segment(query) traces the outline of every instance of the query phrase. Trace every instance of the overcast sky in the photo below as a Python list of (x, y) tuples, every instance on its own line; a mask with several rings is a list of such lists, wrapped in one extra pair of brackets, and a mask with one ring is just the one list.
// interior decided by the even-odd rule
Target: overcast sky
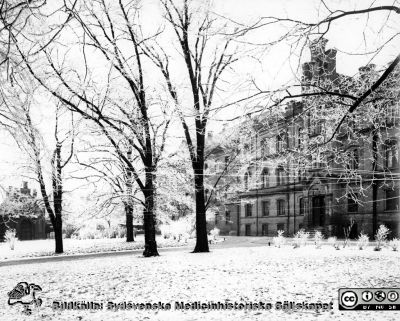
[[(398, 53), (396, 49), (400, 48), (400, 42), (397, 38), (377, 56), (367, 55), (361, 55), (376, 47), (395, 33), (400, 33), (400, 23), (386, 23), (387, 13), (373, 13), (368, 17), (364, 16), (346, 19), (332, 26), (327, 36), (328, 40), (327, 48), (337, 48), (337, 71), (342, 74), (353, 75), (357, 72), (359, 67), (372, 61), (381, 67), (391, 61)], [(313, 22), (324, 16), (327, 12), (320, 1), (314, 0), (249, 0), (245, 1), (237, 0), (213, 0), (213, 6), (215, 13), (224, 17), (243, 24), (251, 24), (263, 17), (274, 16), (284, 18), (288, 17), (299, 20)], [(295, 78), (299, 62), (305, 62), (309, 57), (309, 53), (305, 52), (304, 56), (300, 57), (290, 53), (290, 48), (286, 42), (264, 50), (264, 54), (259, 56), (260, 60), (256, 62), (246, 57), (235, 66), (242, 77), (251, 75), (263, 89), (276, 89), (284, 84), (292, 82)], [(21, 185), (23, 171), (21, 167), (27, 160), (16, 147), (14, 141), (4, 133), (0, 132), (0, 184), (4, 186), (12, 185), (17, 186)], [(268, 26), (257, 30), (249, 34), (247, 40), (259, 44), (259, 48), (263, 48), (262, 44), (267, 43), (277, 38), (285, 30), (281, 27), (275, 26)], [(155, 26), (162, 21), (156, 1), (152, 0), (144, 3), (144, 13), (142, 19)], [(349, 1), (331, 0), (325, 2), (331, 5), (330, 9), (341, 9), (346, 10), (360, 8), (371, 1)], [(172, 126), (171, 135), (182, 138), (181, 126)], [(48, 120), (39, 112), (37, 119), (42, 119), (42, 129), (46, 134), (46, 126), (49, 127)], [(226, 116), (231, 116), (240, 112), (239, 108), (217, 115), (222, 119)], [(221, 127), (221, 122), (212, 122), (210, 129), (217, 133)], [(216, 102), (220, 104), (231, 97), (221, 94)], [(391, 5), (393, 1), (375, 1), (374, 6), (385, 3)], [(46, 98), (38, 98), (46, 108)]]

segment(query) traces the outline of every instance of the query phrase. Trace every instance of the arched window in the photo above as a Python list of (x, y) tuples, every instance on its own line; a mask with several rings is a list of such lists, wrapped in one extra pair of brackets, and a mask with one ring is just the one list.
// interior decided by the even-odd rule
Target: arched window
[(397, 141), (395, 140), (389, 140), (385, 142), (385, 166), (388, 168), (397, 168), (398, 166), (399, 157)]
[(269, 187), (269, 172), (267, 168), (265, 168), (262, 170), (261, 177), (262, 188), (266, 188)]
[(282, 133), (276, 136), (276, 152), (279, 153), (283, 152), (286, 146), (287, 141), (287, 137), (286, 133)]
[(276, 170), (276, 175), (277, 185), (281, 185), (285, 183), (284, 172), (284, 170), (282, 166), (278, 166), (278, 168)]
[(302, 196), (299, 200), (299, 215), (304, 215), (305, 211), (305, 204), (304, 199)]

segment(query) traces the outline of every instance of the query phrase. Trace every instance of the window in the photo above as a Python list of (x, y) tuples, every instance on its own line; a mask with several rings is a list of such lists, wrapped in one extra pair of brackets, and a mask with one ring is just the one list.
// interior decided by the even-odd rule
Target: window
[(277, 185), (281, 185), (285, 183), (284, 174), (284, 170), (282, 166), (279, 166), (276, 171), (276, 173)]
[(323, 167), (324, 165), (324, 157), (322, 155), (318, 154), (312, 154), (312, 167), (313, 169), (317, 169)]
[(245, 217), (251, 217), (252, 215), (252, 204), (248, 203), (246, 204), (245, 205)]
[(261, 151), (262, 157), (268, 156), (270, 153), (268, 141), (267, 139), (263, 139), (261, 143)]
[(269, 173), (268, 169), (264, 168), (261, 174), (262, 188), (266, 188), (269, 187)]
[(386, 202), (385, 210), (390, 211), (399, 209), (399, 190), (397, 189), (387, 189), (386, 192), (385, 199), (386, 197)]
[(262, 236), (267, 236), (268, 234), (268, 224), (262, 224)]
[(303, 147), (303, 128), (299, 127), (301, 128), (298, 128), (297, 135), (297, 147), (299, 148)]
[(298, 174), (298, 180), (301, 181), (304, 177), (305, 179), (306, 173), (306, 166), (304, 162), (299, 162), (298, 169), (299, 167)]
[(304, 215), (305, 211), (305, 204), (304, 199), (303, 197), (299, 199), (299, 215)]
[(277, 203), (277, 215), (285, 215), (285, 201), (283, 200), (278, 200)]
[(312, 130), (311, 134), (313, 135), (317, 135), (321, 134), (322, 130), (322, 121), (318, 119), (314, 119), (312, 122)]
[(226, 210), (225, 213), (225, 219), (228, 224), (231, 220), (231, 214), (229, 210)]
[(270, 202), (268, 201), (263, 201), (262, 204), (262, 216), (269, 216), (269, 214)]
[[(358, 205), (357, 201), (353, 199), (353, 197), (349, 196), (347, 199), (347, 204), (348, 212), (350, 213), (354, 213), (358, 212)], [(358, 198), (356, 194), (354, 197), (356, 198)]]
[(283, 152), (286, 144), (286, 134), (284, 133), (282, 133), (276, 136), (276, 152), (278, 153)]
[(283, 223), (278, 223), (277, 226), (277, 231), (282, 230), (283, 232), (285, 228), (285, 224)]
[(248, 190), (249, 184), (249, 173), (246, 173), (244, 176), (244, 189), (247, 190)]
[(393, 140), (392, 140), (385, 142), (385, 166), (388, 168), (394, 168), (398, 167), (398, 161), (399, 159), (397, 141)]
[(257, 135), (255, 135), (251, 137), (250, 142), (250, 152), (253, 153), (257, 150)]
[(353, 170), (358, 169), (359, 163), (359, 153), (358, 149), (352, 149), (352, 150), (348, 152), (348, 169), (349, 169)]
[(219, 212), (215, 212), (215, 225), (217, 225), (219, 221)]
[(393, 105), (387, 108), (386, 117), (386, 121), (387, 125), (391, 125), (396, 124), (398, 119), (399, 119), (399, 106), (393, 106)]
[(246, 224), (245, 227), (245, 236), (250, 236), (251, 234), (251, 226), (250, 224)]
[(225, 156), (225, 160), (224, 158), (225, 163), (225, 167), (228, 165), (230, 161), (230, 157), (229, 156)]

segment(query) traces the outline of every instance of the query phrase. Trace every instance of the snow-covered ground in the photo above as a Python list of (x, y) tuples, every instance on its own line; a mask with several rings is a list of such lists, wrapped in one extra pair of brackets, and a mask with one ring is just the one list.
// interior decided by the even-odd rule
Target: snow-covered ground
[[(127, 243), (124, 238), (104, 239), (89, 239), (85, 240), (71, 239), (64, 239), (64, 255), (73, 254), (94, 253), (101, 252), (118, 251), (140, 249), (144, 249), (144, 239), (143, 235), (137, 235), (134, 242)], [(15, 249), (11, 250), (7, 242), (0, 243), (0, 260), (11, 259), (26, 257), (50, 256), (54, 255), (55, 242), (52, 238), (45, 240), (23, 241), (17, 241), (15, 244)], [(187, 244), (171, 239), (165, 239), (162, 237), (157, 237), (157, 243), (160, 248), (165, 247), (170, 247), (190, 245), (194, 243), (194, 240), (190, 239)]]
[[(0, 320), (204, 320), (388, 320), (400, 320), (400, 312), (377, 312), (373, 311), (349, 312), (338, 311), (338, 289), (342, 287), (400, 287), (400, 253), (384, 249), (377, 253), (370, 248), (361, 251), (353, 247), (337, 251), (325, 245), (322, 249), (316, 249), (312, 246), (295, 249), (289, 246), (278, 248), (265, 246), (229, 247), (216, 248), (220, 245), (215, 245), (211, 253), (193, 254), (186, 250), (161, 252), (161, 257), (144, 258), (139, 255), (102, 257), (69, 261), (39, 263), (16, 266), (0, 267), (1, 283)], [(255, 310), (227, 310), (223, 311), (197, 310), (188, 310), (184, 311), (175, 309), (175, 302), (191, 303), (195, 301), (208, 302), (227, 301), (234, 303), (290, 301), (314, 303), (319, 301), (326, 303), (333, 302), (333, 310), (325, 312), (305, 311), (285, 312), (274, 309), (265, 311)], [(40, 285), (43, 291), (38, 293), (44, 303), (29, 316), (21, 315), (21, 305), (8, 306), (6, 301), (8, 293), (20, 280)], [(123, 310), (115, 311), (106, 309), (107, 302), (120, 303), (129, 301), (133, 303), (172, 303), (172, 310)], [(89, 311), (67, 310), (57, 311), (52, 309), (53, 301), (92, 301), (105, 304), (101, 311)]]

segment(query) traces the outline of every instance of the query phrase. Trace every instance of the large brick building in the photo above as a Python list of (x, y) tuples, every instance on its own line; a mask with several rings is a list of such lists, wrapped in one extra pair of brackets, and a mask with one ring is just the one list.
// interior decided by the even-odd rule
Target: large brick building
[(36, 191), (29, 188), (27, 182), (23, 182), (22, 188), (14, 188), (10, 186), (6, 192), (4, 201), (0, 205), (0, 241), (4, 239), (4, 233), (9, 229), (15, 229), (19, 240), (24, 240), (45, 239), (51, 231), (51, 227), (46, 221), (44, 208), (39, 205)]
[[(331, 143), (324, 145), (323, 151), (310, 148), (310, 142), (318, 142), (321, 137), (331, 135), (334, 121), (328, 114), (336, 111), (338, 99), (328, 95), (320, 103), (325, 104), (323, 110), (319, 107), (311, 109), (310, 104), (315, 103), (315, 99), (304, 98), (300, 101), (289, 101), (282, 113), (258, 115), (254, 132), (250, 137), (244, 137), (248, 142), (247, 147), (241, 151), (249, 155), (248, 162), (235, 172), (240, 177), (241, 191), (227, 198), (219, 213), (219, 226), (223, 232), (240, 235), (274, 236), (278, 230), (284, 230), (286, 235), (292, 235), (302, 228), (310, 231), (319, 230), (327, 236), (335, 235), (339, 237), (343, 235), (343, 229), (353, 221), (351, 236), (356, 236), (362, 231), (372, 237), (377, 225), (384, 224), (392, 230), (392, 237), (399, 236), (400, 228), (398, 173), (399, 174), (398, 140), (399, 128), (399, 97), (391, 95), (391, 101), (385, 101), (383, 119), (379, 119), (379, 126), (366, 120), (368, 111), (360, 109), (357, 116), (346, 122), (340, 129)], [(334, 92), (339, 92), (338, 86), (346, 86), (348, 91), (357, 91), (357, 83), (365, 85), (374, 73), (374, 65), (360, 68), (360, 73), (358, 77), (351, 79), (336, 72), (336, 53), (334, 49), (325, 50), (326, 40), (311, 43), (311, 61), (303, 64), (302, 93), (310, 92), (324, 82)], [(397, 74), (393, 86), (399, 86)], [(307, 155), (302, 154), (304, 150), (308, 151)]]

